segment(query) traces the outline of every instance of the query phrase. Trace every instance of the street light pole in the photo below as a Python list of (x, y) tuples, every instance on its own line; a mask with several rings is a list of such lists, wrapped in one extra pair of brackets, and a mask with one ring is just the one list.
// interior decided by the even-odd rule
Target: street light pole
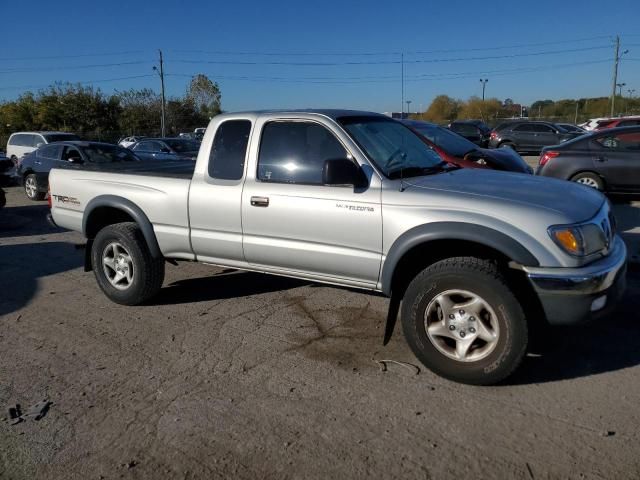
[(159, 70), (156, 66), (152, 66), (154, 71), (158, 72), (161, 82), (161, 135), (164, 139), (165, 135), (165, 91), (164, 82), (163, 61), (163, 57), (162, 52), (163, 51), (159, 50)]
[(412, 102), (412, 100), (406, 100), (407, 108), (407, 118), (410, 114), (410, 105)]
[(625, 85), (626, 87), (626, 83), (617, 83), (616, 85), (619, 89), (619, 96), (622, 97), (622, 89)]
[(483, 103), (485, 99), (485, 90), (486, 84), (488, 81), (488, 79), (480, 79), (480, 81), (482, 84), (482, 99)]

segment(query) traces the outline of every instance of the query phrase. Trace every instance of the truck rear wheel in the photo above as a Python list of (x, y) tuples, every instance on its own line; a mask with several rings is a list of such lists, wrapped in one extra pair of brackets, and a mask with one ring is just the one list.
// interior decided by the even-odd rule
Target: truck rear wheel
[(143, 235), (138, 226), (132, 222), (127, 222), (110, 225), (100, 230), (93, 243), (91, 255), (93, 271), (99, 286), (109, 299), (117, 303), (125, 305), (137, 305), (147, 300), (155, 295), (161, 287), (164, 279), (164, 258), (153, 259)]
[(494, 262), (471, 257), (455, 257), (440, 261), (430, 266), (417, 275), (408, 287), (403, 302), (401, 314), (404, 334), (413, 352), (426, 367), (445, 378), (468, 384), (487, 385), (496, 383), (506, 378), (520, 365), (526, 349), (528, 334), (526, 319), (519, 302), (507, 286)]

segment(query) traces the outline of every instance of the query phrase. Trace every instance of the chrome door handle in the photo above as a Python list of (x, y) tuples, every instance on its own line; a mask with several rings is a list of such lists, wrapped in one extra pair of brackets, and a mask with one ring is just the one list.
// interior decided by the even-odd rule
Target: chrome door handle
[(41, 165), (42, 162), (38, 161), (35, 161), (34, 164), (37, 165)]
[(269, 203), (269, 198), (267, 197), (262, 197), (252, 196), (250, 201), (252, 206), (259, 207), (268, 207)]

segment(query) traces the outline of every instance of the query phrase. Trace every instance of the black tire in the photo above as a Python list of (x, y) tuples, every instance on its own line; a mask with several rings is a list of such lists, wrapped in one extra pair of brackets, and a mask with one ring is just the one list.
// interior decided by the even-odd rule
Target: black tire
[[(110, 225), (100, 230), (93, 242), (91, 254), (92, 267), (98, 284), (107, 297), (114, 302), (123, 305), (138, 305), (153, 297), (160, 289), (163, 283), (165, 270), (163, 258), (154, 259), (150, 252), (145, 239), (137, 224), (130, 222)], [(130, 259), (130, 266), (133, 271), (131, 282), (123, 289), (116, 288), (109, 279), (105, 270), (113, 272), (103, 265), (103, 257), (107, 248), (114, 244), (121, 245)]]
[[(494, 262), (471, 257), (455, 257), (440, 261), (430, 266), (417, 275), (409, 285), (404, 296), (401, 315), (404, 335), (410, 347), (418, 359), (428, 368), (440, 376), (462, 383), (478, 385), (488, 385), (497, 383), (511, 375), (522, 361), (528, 343), (528, 331), (526, 319), (520, 304), (507, 285)], [(435, 299), (445, 292), (449, 292), (462, 289), (478, 296), (495, 311), (495, 317), (490, 320), (498, 325), (498, 333), (490, 348), (486, 348), (486, 356), (474, 361), (461, 361), (448, 357), (438, 349), (427, 333), (425, 315), (428, 306), (434, 305)], [(479, 332), (468, 352), (480, 351), (490, 344), (479, 339)], [(462, 326), (459, 330), (451, 333), (465, 336)], [(450, 339), (442, 337), (441, 349)], [(447, 319), (453, 317), (447, 316), (442, 323), (459, 321)], [(472, 334), (476, 337), (475, 329), (471, 328)], [(457, 345), (455, 340), (450, 341)]]
[(583, 172), (573, 176), (570, 180), (574, 182), (582, 184), (589, 187), (594, 188), (600, 191), (604, 191), (604, 182), (600, 176), (595, 173), (591, 172)]
[(36, 175), (34, 174), (29, 174), (25, 176), (23, 186), (24, 184), (24, 188), (25, 194), (30, 200), (35, 201), (40, 201), (44, 199), (47, 193), (38, 191), (39, 187)]

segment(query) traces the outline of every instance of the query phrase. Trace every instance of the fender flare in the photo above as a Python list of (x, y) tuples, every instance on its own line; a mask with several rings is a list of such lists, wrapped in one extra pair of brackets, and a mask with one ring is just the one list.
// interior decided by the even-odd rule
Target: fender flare
[(461, 222), (435, 222), (415, 227), (402, 234), (392, 245), (382, 266), (381, 280), (382, 292), (388, 296), (391, 296), (392, 281), (396, 267), (404, 255), (413, 248), (423, 243), (436, 240), (460, 240), (469, 241), (495, 249), (512, 260), (524, 266), (540, 266), (534, 255), (517, 241), (503, 233), (488, 227)]
[[(125, 198), (113, 195), (101, 195), (92, 199), (85, 208), (83, 218), (82, 231), (85, 237), (89, 238), (87, 231), (88, 223), (92, 213), (97, 208), (104, 207), (108, 207), (120, 210), (128, 214), (139, 227), (144, 237), (150, 252), (153, 258), (160, 258), (162, 255), (152, 224), (142, 209), (131, 201)], [(93, 238), (88, 240), (92, 242)]]

